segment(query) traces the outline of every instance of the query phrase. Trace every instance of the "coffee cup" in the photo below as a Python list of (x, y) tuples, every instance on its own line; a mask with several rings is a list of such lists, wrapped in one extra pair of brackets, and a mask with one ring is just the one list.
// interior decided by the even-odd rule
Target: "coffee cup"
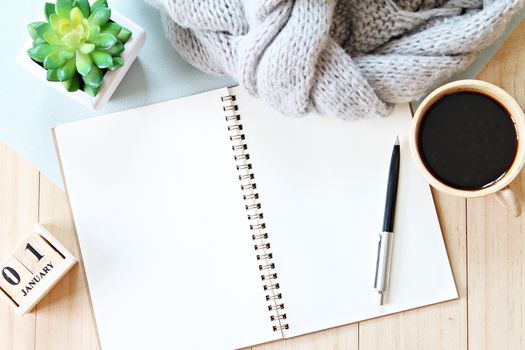
[(487, 82), (476, 80), (462, 80), (447, 84), (437, 89), (427, 96), (417, 109), (412, 122), (410, 134), (411, 151), (417, 166), (430, 185), (442, 192), (459, 197), (472, 198), (495, 194), (499, 203), (510, 211), (513, 216), (521, 215), (521, 205), (517, 197), (508, 186), (517, 177), (525, 162), (525, 145), (523, 141), (525, 134), (525, 114), (516, 100), (501, 88)]

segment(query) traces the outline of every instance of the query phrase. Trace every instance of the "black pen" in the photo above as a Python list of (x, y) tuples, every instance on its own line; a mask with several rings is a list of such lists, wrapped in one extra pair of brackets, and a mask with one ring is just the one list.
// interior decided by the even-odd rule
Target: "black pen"
[(378, 301), (379, 305), (383, 305), (385, 296), (388, 286), (388, 281), (390, 276), (390, 270), (393, 241), (393, 234), (395, 211), (399, 174), (400, 162), (400, 150), (399, 137), (397, 137), (392, 153), (389, 172), (386, 200), (382, 231), (379, 236), (374, 287), (379, 296)]

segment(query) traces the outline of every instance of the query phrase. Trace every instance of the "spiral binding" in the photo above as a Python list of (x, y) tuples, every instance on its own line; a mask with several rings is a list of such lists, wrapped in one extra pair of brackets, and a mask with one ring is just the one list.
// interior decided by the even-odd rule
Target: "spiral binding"
[(273, 331), (282, 333), (284, 330), (289, 329), (289, 324), (286, 323), (287, 315), (284, 311), (285, 306), (282, 300), (283, 298), (281, 293), (279, 293), (280, 285), (277, 280), (278, 276), (276, 271), (270, 244), (266, 230), (266, 223), (263, 221), (264, 217), (255, 180), (255, 176), (252, 170), (251, 160), (246, 142), (246, 136), (243, 132), (243, 126), (241, 122), (241, 117), (238, 112), (239, 108), (236, 102), (236, 96), (232, 94), (221, 97), (224, 112), (230, 139), (239, 180), (241, 184), (240, 188), (242, 192), (248, 219), (250, 223), (250, 230), (253, 232), (252, 237), (257, 260), (259, 263), (260, 276), (263, 283), (263, 289), (267, 292), (266, 301), (269, 303), (268, 308)]

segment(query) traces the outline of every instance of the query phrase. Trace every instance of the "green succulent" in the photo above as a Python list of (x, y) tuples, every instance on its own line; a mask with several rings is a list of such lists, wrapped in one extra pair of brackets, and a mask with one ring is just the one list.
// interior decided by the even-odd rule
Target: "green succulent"
[(106, 0), (97, 0), (91, 6), (87, 0), (57, 0), (55, 4), (45, 3), (45, 14), (48, 22), (35, 22), (28, 25), (28, 31), (33, 40), (33, 45), (27, 52), (32, 59), (42, 65), (47, 71), (47, 81), (61, 81), (68, 91), (72, 92), (80, 89), (93, 96), (97, 96), (103, 81), (103, 77), (107, 69), (111, 71), (122, 67), (124, 63), (121, 54), (125, 49), (124, 44), (128, 41), (132, 34), (129, 30), (110, 20), (111, 12)]

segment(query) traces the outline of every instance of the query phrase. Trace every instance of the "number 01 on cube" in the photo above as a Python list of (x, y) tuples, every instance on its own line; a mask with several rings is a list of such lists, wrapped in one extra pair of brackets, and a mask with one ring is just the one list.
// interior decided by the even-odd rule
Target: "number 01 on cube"
[(0, 296), (4, 299), (14, 308), (16, 313), (20, 316), (30, 311), (77, 262), (74, 256), (68, 251), (40, 224), (36, 224), (32, 234), (8, 257), (0, 265)]

